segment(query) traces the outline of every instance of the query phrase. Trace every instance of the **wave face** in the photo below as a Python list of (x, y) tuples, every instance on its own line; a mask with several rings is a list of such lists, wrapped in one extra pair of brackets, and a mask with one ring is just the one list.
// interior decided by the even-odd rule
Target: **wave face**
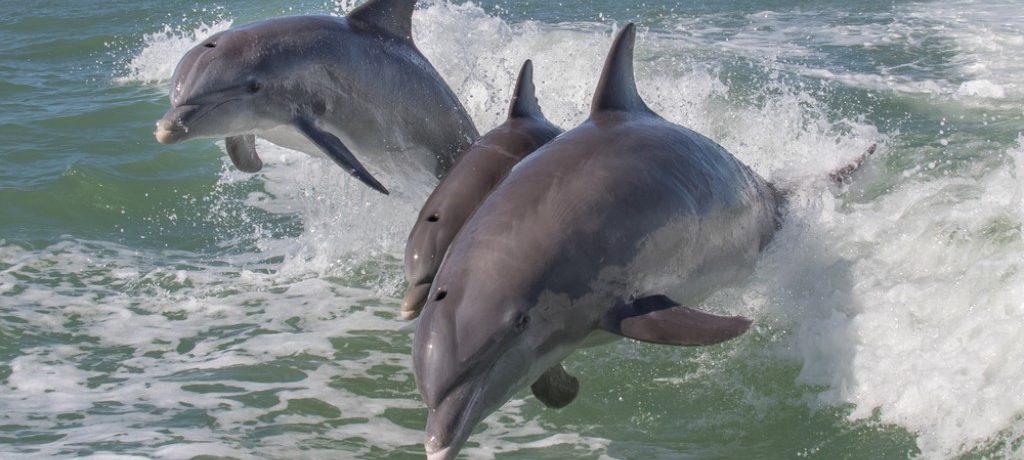
[[(793, 193), (785, 225), (749, 281), (719, 292), (701, 308), (753, 317), (757, 326), (743, 338), (716, 348), (681, 349), (626, 342), (576, 352), (565, 365), (583, 383), (580, 399), (562, 411), (547, 410), (524, 392), (487, 420), (464, 451), (474, 458), (838, 458), (856, 452), (866, 458), (1021, 457), (1024, 453), (1024, 254), (1024, 137), (1021, 124), (1024, 4), (1017, 2), (824, 2), (809, 10), (799, 2), (646, 3), (594, 2), (422, 2), (413, 18), (416, 43), (453, 88), (483, 132), (501, 122), (521, 61), (534, 59), (539, 101), (547, 117), (567, 130), (584, 119), (611, 36), (627, 21), (638, 21), (637, 84), (649, 105), (666, 118), (712, 137), (763, 176)], [(393, 458), (421, 456), (425, 411), (415, 387), (409, 355), (412, 326), (398, 321), (404, 239), (432, 184), (422, 177), (397, 177), (392, 198), (379, 196), (325, 161), (260, 141), (266, 168), (254, 177), (231, 168), (220, 142), (196, 141), (168, 147), (151, 141), (152, 124), (167, 108), (166, 87), (180, 55), (209, 35), (232, 26), (280, 14), (345, 13), (357, 2), (223, 2), (219, 8), (196, 9), (181, 0), (122, 7), (77, 3), (6, 14), (0, 61), (0, 172), (0, 457), (71, 457)], [(829, 183), (828, 173), (853, 161), (875, 143), (879, 150), (847, 187)]]

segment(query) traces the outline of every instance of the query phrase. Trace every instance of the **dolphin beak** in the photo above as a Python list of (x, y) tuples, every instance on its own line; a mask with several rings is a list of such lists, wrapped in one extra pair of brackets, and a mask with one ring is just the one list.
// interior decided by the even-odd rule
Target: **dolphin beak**
[(185, 139), (190, 129), (185, 124), (185, 120), (191, 118), (195, 118), (203, 112), (198, 106), (190, 106), (186, 105), (175, 107), (169, 110), (161, 119), (156, 122), (154, 136), (160, 144), (168, 145), (178, 143)]
[(461, 385), (446, 396), (444, 400), (436, 407), (431, 409), (427, 418), (425, 450), (429, 460), (448, 460), (456, 458), (472, 431), (482, 418), (483, 410), (479, 401), (480, 387), (471, 381)]
[(401, 315), (404, 320), (412, 320), (419, 316), (426, 301), (432, 284), (428, 282), (424, 284), (419, 284), (409, 288), (405, 295), (401, 305)]
[(235, 100), (226, 100), (218, 103), (195, 105), (181, 105), (170, 108), (156, 124), (154, 136), (160, 144), (173, 144), (189, 139), (211, 137), (219, 137), (226, 133), (214, 133), (211, 128), (200, 122), (210, 113), (216, 109)]
[(501, 358), (501, 347), (493, 346), (467, 358), (460, 358), (454, 322), (447, 317), (451, 310), (429, 301), (418, 322), (413, 347), (413, 365), (418, 389), (429, 410), (425, 430), (425, 451), (429, 459), (455, 459), (476, 426), (491, 412), (506, 401), (502, 396), (510, 390), (511, 381), (495, 380), (494, 371), (497, 359)]
[(161, 119), (156, 123), (156, 127), (154, 132), (154, 136), (158, 143), (166, 145), (174, 144), (181, 141), (185, 134), (187, 134), (187, 129), (183, 126), (177, 123), (169, 121), (165, 119)]
[(452, 448), (449, 447), (432, 453), (428, 451), (427, 454), (427, 460), (447, 460), (455, 458), (455, 454), (451, 454)]

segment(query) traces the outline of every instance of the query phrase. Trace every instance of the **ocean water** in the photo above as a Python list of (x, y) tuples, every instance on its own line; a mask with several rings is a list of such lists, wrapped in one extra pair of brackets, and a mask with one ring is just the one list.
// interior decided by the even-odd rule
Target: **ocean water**
[[(636, 66), (641, 94), (663, 116), (712, 137), (764, 176), (796, 192), (785, 225), (748, 281), (715, 294), (702, 309), (749, 315), (756, 327), (742, 338), (713, 348), (682, 349), (625, 342), (576, 352), (565, 364), (583, 383), (579, 400), (563, 410), (548, 410), (524, 392), (484, 422), (464, 450), (467, 458), (535, 459), (828, 458), (1024, 458), (1024, 27), (1024, 3), (1018, 0), (920, 2), (684, 1), (423, 1), (414, 15), (415, 41), (460, 97), (483, 132), (501, 121), (516, 72), (526, 57), (535, 60), (539, 98), (547, 116), (566, 129), (583, 120), (612, 34), (629, 20), (640, 24)], [(4, 2), (0, 11), (0, 458), (421, 458), (426, 411), (415, 388), (409, 358), (412, 326), (398, 320), (403, 242), (427, 191), (411, 186), (396, 198), (379, 196), (322, 160), (261, 143), (267, 167), (257, 176), (230, 167), (221, 143), (207, 140), (162, 147), (151, 138), (152, 124), (167, 109), (166, 86), (179, 56), (205, 36), (231, 26), (281, 14), (344, 13), (358, 2), (221, 0), (210, 4), (174, 0)], [(827, 173), (857, 157), (874, 143), (879, 149), (848, 187), (828, 183)]]

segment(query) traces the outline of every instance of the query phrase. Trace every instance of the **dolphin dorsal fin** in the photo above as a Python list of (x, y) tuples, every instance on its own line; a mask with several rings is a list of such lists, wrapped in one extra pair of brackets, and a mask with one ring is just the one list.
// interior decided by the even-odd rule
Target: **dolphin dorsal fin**
[(381, 30), (393, 36), (412, 41), (411, 25), (412, 15), (416, 0), (370, 0), (354, 9), (346, 17), (351, 21), (356, 21)]
[(512, 98), (509, 111), (509, 118), (536, 118), (543, 119), (544, 117), (535, 93), (535, 86), (533, 80), (533, 65), (531, 60), (526, 60), (522, 66)]
[(635, 79), (633, 61), (636, 32), (634, 23), (628, 23), (616, 38), (609, 52), (592, 104), (592, 115), (604, 111), (620, 111), (653, 113), (638, 94)]

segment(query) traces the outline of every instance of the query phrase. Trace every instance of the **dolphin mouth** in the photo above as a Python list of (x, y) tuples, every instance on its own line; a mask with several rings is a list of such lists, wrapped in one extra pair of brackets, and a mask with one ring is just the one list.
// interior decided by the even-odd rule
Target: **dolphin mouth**
[(446, 460), (451, 459), (456, 456), (451, 453), (452, 447), (447, 447), (440, 450), (432, 452), (428, 451), (426, 452), (427, 460)]
[[(154, 137), (158, 143), (166, 145), (174, 144), (198, 136), (190, 135), (190, 126), (194, 126), (211, 112), (225, 104), (235, 101), (237, 99), (230, 99), (213, 104), (195, 105), (181, 105), (173, 107), (155, 124)], [(217, 137), (217, 135), (211, 135), (208, 137)]]
[(480, 421), (483, 411), (480, 404), (480, 397), (484, 386), (467, 381), (450, 392), (436, 408), (431, 408), (428, 414), (426, 430), (425, 452), (429, 460), (446, 460), (455, 459), (474, 428)]
[(171, 145), (182, 141), (187, 136), (188, 130), (187, 128), (179, 124), (167, 122), (162, 119), (157, 122), (154, 136), (157, 142), (164, 145)]

